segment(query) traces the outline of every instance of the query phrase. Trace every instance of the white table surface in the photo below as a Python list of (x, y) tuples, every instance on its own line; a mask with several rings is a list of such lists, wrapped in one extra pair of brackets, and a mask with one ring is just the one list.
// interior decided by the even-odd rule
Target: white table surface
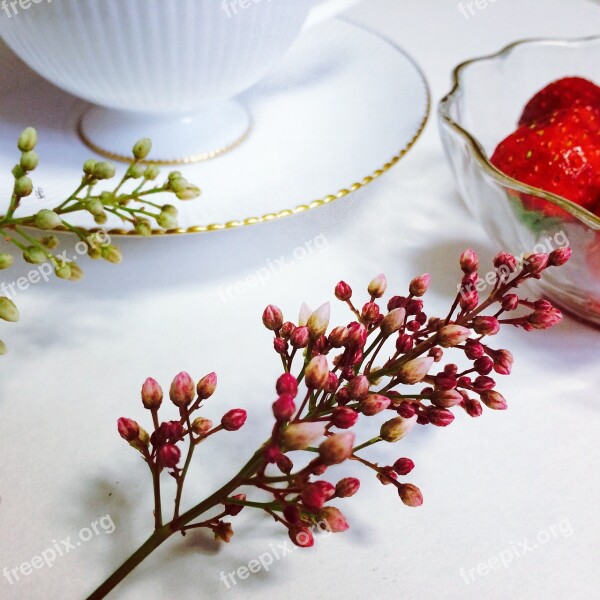
[[(222, 234), (122, 242), (123, 265), (87, 264), (85, 280), (77, 284), (54, 281), (19, 295), (22, 323), (0, 329), (11, 353), (0, 360), (0, 569), (15, 567), (108, 513), (117, 527), (111, 535), (101, 534), (12, 585), (0, 576), (0, 599), (81, 599), (147, 537), (151, 523), (151, 483), (142, 463), (117, 435), (114, 421), (122, 415), (145, 419), (139, 400), (139, 385), (150, 374), (167, 386), (172, 376), (185, 368), (197, 378), (214, 369), (220, 374), (219, 390), (206, 412), (216, 417), (235, 405), (251, 411), (246, 429), (207, 446), (190, 478), (186, 499), (210, 492), (268, 435), (274, 380), (280, 369), (259, 316), (267, 303), (274, 302), (294, 319), (301, 300), (315, 306), (331, 298), (333, 285), (342, 277), (358, 291), (376, 273), (384, 271), (398, 293), (412, 276), (428, 270), (433, 276), (429, 310), (441, 312), (449, 302), (456, 276), (456, 257), (469, 244), (488, 260), (496, 251), (455, 193), (433, 117), (422, 139), (404, 160), (379, 182), (342, 201), (296, 218)], [(518, 359), (512, 375), (500, 387), (511, 405), (505, 414), (486, 411), (480, 420), (460, 418), (448, 429), (425, 428), (395, 447), (372, 448), (371, 457), (388, 464), (400, 456), (411, 456), (417, 465), (409, 480), (421, 486), (426, 501), (421, 509), (404, 508), (391, 487), (383, 487), (365, 472), (360, 495), (340, 503), (352, 524), (349, 533), (320, 539), (312, 550), (295, 552), (228, 590), (219, 580), (220, 571), (231, 572), (288, 538), (268, 519), (237, 518), (233, 543), (218, 548), (204, 533), (170, 540), (110, 596), (121, 599), (331, 599), (585, 599), (600, 597), (598, 484), (600, 412), (599, 333), (567, 318), (559, 328), (543, 333), (504, 332), (502, 342)], [(579, 36), (598, 33), (600, 8), (589, 0), (496, 0), (467, 20), (454, 0), (368, 0), (348, 13), (354, 19), (392, 37), (424, 67), (436, 101), (448, 90), (451, 67), (466, 58), (494, 51), (515, 39), (544, 36)], [(328, 248), (276, 274), (267, 283), (223, 303), (218, 289), (230, 286), (317, 236), (324, 236)], [(514, 559), (467, 584), (461, 574), (506, 552)], [(520, 555), (525, 538), (538, 546)], [(334, 317), (347, 321), (347, 315), (336, 305)]]

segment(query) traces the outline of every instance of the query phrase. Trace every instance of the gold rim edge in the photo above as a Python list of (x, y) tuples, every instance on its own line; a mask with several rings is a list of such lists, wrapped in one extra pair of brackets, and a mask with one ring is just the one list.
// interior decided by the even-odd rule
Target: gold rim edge
[(590, 42), (600, 42), (600, 36), (595, 35), (579, 38), (533, 38), (515, 41), (494, 53), (477, 57), (464, 61), (455, 67), (452, 74), (453, 84), (451, 89), (440, 101), (438, 107), (438, 114), (446, 123), (466, 140), (478, 161), (490, 176), (501, 184), (521, 192), (535, 195), (549, 201), (595, 229), (600, 229), (600, 218), (582, 207), (565, 198), (518, 181), (506, 175), (495, 167), (489, 160), (485, 151), (479, 140), (451, 118), (446, 109), (461, 87), (461, 78), (462, 72), (472, 65), (481, 62), (497, 59), (506, 55), (516, 48), (524, 45), (545, 44), (573, 46)]
[[(178, 159), (161, 159), (146, 161), (147, 160), (139, 161), (143, 164), (154, 164), (160, 166), (167, 166), (186, 165), (209, 161), (217, 158), (237, 148), (248, 139), (253, 129), (253, 123), (251, 118), (247, 127), (243, 134), (230, 144), (221, 148), (215, 150)], [(79, 117), (76, 128), (76, 132), (81, 141), (89, 148), (101, 156), (116, 161), (124, 163), (130, 163), (132, 157), (119, 154), (102, 148), (94, 143), (85, 133), (83, 129), (83, 120), (88, 111), (94, 107), (88, 107)]]
[[(365, 187), (390, 170), (407, 154), (421, 137), (429, 120), (431, 112), (431, 94), (428, 82), (415, 62), (415, 65), (419, 71), (426, 94), (426, 106), (425, 113), (417, 131), (408, 143), (394, 156), (381, 167), (365, 177), (359, 182), (354, 183), (347, 187), (339, 190), (335, 193), (305, 204), (298, 205), (293, 208), (283, 209), (275, 213), (269, 213), (256, 217), (248, 217), (244, 219), (205, 225), (199, 225), (169, 230), (154, 229), (151, 236), (141, 236), (134, 230), (129, 230), (117, 228), (106, 230), (109, 235), (135, 237), (144, 237), (182, 235), (236, 229), (299, 214), (331, 203)], [(88, 229), (82, 228), (91, 233), (101, 230), (99, 228), (92, 228)], [(68, 233), (65, 228), (57, 228), (56, 231)]]

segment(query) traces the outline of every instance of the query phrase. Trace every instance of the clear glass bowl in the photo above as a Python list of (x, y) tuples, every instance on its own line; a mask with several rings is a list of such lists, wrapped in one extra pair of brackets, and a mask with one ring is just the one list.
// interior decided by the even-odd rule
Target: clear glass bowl
[[(467, 61), (454, 70), (454, 86), (448, 95), (440, 101), (438, 112), (440, 135), (460, 193), (471, 212), (499, 247), (518, 256), (532, 252), (545, 252), (568, 244), (573, 250), (572, 260), (561, 268), (547, 270), (540, 282), (542, 292), (568, 311), (600, 326), (600, 217), (561, 197), (518, 182), (496, 169), (489, 160), (497, 145), (516, 128), (521, 113), (528, 100), (548, 83), (566, 76), (582, 76), (600, 84), (600, 36), (572, 41), (558, 40), (531, 40), (514, 43), (496, 54)], [(531, 202), (522, 202), (528, 195), (534, 198), (539, 211), (530, 210)]]

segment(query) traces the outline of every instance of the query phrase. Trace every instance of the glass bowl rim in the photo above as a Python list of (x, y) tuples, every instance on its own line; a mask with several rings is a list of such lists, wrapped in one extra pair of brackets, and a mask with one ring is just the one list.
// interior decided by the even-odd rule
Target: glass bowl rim
[(600, 34), (578, 38), (534, 38), (515, 41), (494, 53), (476, 57), (466, 60), (455, 67), (452, 73), (452, 88), (440, 101), (438, 107), (438, 115), (445, 123), (465, 140), (472, 153), (487, 175), (500, 184), (516, 191), (542, 198), (554, 204), (595, 230), (600, 230), (600, 217), (568, 199), (518, 181), (506, 175), (492, 164), (488, 158), (483, 146), (476, 137), (451, 118), (449, 108), (461, 91), (462, 75), (472, 65), (483, 62), (492, 62), (503, 59), (516, 49), (522, 46), (534, 45), (541, 46), (545, 45), (571, 47), (584, 46), (588, 44), (600, 44)]

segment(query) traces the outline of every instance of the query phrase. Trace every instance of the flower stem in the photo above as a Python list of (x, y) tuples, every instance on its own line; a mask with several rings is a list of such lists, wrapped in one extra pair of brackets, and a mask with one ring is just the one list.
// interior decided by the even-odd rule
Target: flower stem
[(263, 451), (265, 444), (251, 458), (235, 477), (210, 496), (174, 520), (158, 529), (111, 575), (89, 596), (86, 600), (100, 600), (104, 598), (130, 573), (145, 559), (164, 542), (175, 533), (179, 531), (189, 523), (213, 507), (224, 502), (230, 494), (243, 484), (244, 480), (254, 475), (263, 462)]

